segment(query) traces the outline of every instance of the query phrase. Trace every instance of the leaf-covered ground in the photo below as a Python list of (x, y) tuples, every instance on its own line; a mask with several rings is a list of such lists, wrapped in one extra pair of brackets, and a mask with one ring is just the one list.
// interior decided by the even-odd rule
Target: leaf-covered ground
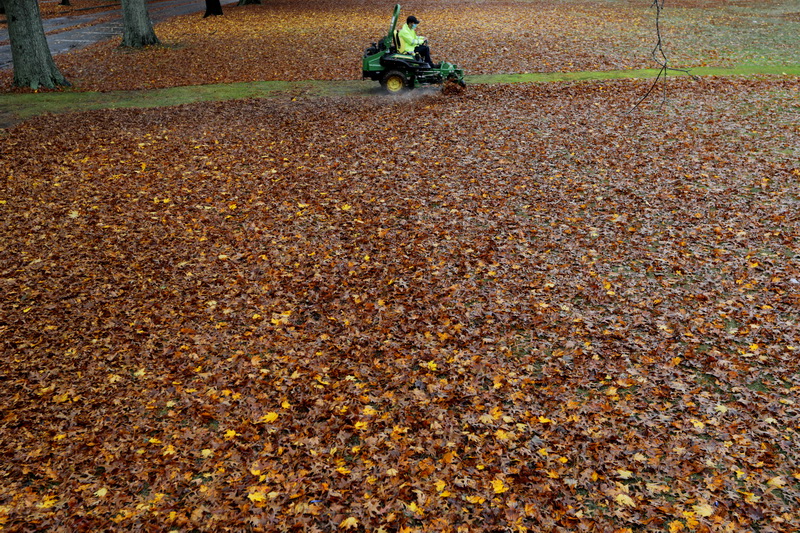
[[(118, 12), (121, 8), (121, 4), (119, 0), (69, 0), (69, 5), (61, 5), (61, 0), (39, 0), (39, 8), (41, 17), (44, 19), (63, 17), (78, 16), (89, 13), (106, 12), (113, 10)], [(158, 0), (146, 0), (146, 5), (150, 6), (157, 5)]]
[[(204, 19), (198, 14), (178, 17), (155, 26), (163, 45), (140, 52), (119, 49), (120, 38), (56, 57), (57, 64), (77, 90), (106, 91), (265, 80), (361, 79), (360, 57), (369, 45), (387, 34), (393, 4), (355, 0), (264, 0), (264, 5), (224, 6), (224, 16)], [(413, 12), (423, 21), (418, 32), (430, 39), (434, 59), (454, 62), (472, 74), (641, 69), (655, 66), (650, 56), (655, 40), (654, 10), (650, 0), (615, 0), (603, 3), (585, 0), (423, 0), (404, 6), (401, 19)], [(661, 21), (665, 46), (675, 67), (707, 66), (730, 67), (745, 64), (792, 65), (800, 64), (796, 35), (800, 34), (800, 19), (796, 2), (743, 0), (736, 3), (705, 0), (668, 1)], [(10, 91), (12, 78), (9, 70), (0, 74), (0, 88)]]
[(797, 78), (677, 80), (669, 85), (669, 107), (627, 113), (647, 82), (471, 87), (461, 96), (419, 91), (405, 99), (349, 97), (265, 100), (53, 116), (27, 121), (0, 138), (0, 348), (0, 458), (0, 522), (7, 530), (400, 531), (795, 531), (800, 528), (799, 271), (800, 180)]

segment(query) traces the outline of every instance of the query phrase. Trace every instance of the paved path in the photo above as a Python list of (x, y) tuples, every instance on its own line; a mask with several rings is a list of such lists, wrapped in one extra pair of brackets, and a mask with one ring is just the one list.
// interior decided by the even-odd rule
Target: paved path
[[(98, 12), (90, 14), (62, 17), (42, 20), (48, 44), (53, 55), (84, 47), (90, 44), (108, 39), (122, 36), (122, 21), (121, 8), (117, 7), (110, 11)], [(148, 11), (153, 22), (159, 22), (174, 16), (186, 14), (205, 12), (205, 0), (168, 0), (148, 5)], [(1, 45), (0, 50), (0, 70), (12, 67), (11, 49), (9, 45)], [(8, 40), (7, 24), (0, 28), (0, 42)], [(110, 14), (114, 15), (112, 20), (95, 24), (90, 23)], [(54, 33), (66, 27), (76, 26), (82, 24), (91, 24), (75, 29)], [(225, 5), (237, 2), (237, 0), (221, 0), (221, 4)]]

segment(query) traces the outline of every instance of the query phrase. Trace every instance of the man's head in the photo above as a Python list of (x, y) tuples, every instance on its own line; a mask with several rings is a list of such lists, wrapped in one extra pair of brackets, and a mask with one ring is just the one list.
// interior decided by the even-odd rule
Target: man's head
[(407, 24), (410, 26), (415, 26), (419, 24), (419, 20), (414, 16), (412, 15), (407, 18)]

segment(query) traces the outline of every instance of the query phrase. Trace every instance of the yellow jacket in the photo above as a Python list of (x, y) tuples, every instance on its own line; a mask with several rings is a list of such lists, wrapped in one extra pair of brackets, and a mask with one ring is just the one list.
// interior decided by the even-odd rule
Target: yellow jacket
[(406, 23), (398, 33), (400, 44), (399, 52), (413, 54), (416, 47), (417, 46), (424, 43), (424, 38), (417, 36), (415, 31)]

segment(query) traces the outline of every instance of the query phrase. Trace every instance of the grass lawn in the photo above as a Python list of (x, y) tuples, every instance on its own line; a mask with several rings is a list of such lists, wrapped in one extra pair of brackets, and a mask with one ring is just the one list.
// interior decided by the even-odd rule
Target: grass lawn
[[(690, 45), (689, 20), (736, 29), (751, 17), (794, 25), (789, 3), (675, 2), (669, 11), (686, 61), (699, 69), (780, 69), (769, 76), (669, 77), (666, 105), (655, 95), (633, 110), (652, 83), (648, 78), (541, 82), (522, 73), (545, 57), (554, 60), (552, 71), (603, 70), (595, 78), (649, 66), (644, 58), (624, 62), (625, 42), (652, 38), (645, 9), (638, 30), (630, 17), (638, 2), (421, 2), (427, 34), (445, 42), (483, 19), (495, 36), (506, 28), (514, 54), (480, 57), (452, 46), (441, 54), (465, 63), (473, 82), (461, 95), (426, 89), (388, 98), (349, 74), (366, 39), (377, 38), (386, 21), (385, 10), (353, 4), (312, 2), (326, 17), (301, 17), (300, 3), (280, 2), (229, 10), (221, 20), (178, 19), (156, 27), (170, 46), (133, 55), (105, 44), (58, 59), (64, 67), (95, 58), (70, 74), (78, 90), (39, 94), (4, 94), (0, 105), (24, 120), (0, 134), (0, 406), (0, 526), (12, 531), (797, 531), (800, 527), (800, 327), (800, 104), (795, 52), (776, 45), (771, 61), (747, 66), (756, 53), (732, 37), (730, 60), (713, 61)], [(248, 45), (276, 25), (289, 43), (303, 44), (311, 75), (295, 78), (292, 60), (251, 62)], [(206, 69), (192, 67), (194, 83), (210, 83), (217, 62), (229, 57), (216, 86), (187, 86), (185, 73), (168, 65), (218, 49)], [(329, 63), (310, 53), (323, 29), (302, 33), (323, 19), (342, 31), (322, 45)], [(607, 53), (567, 54), (607, 35), (619, 36)], [(534, 52), (510, 32), (553, 36)], [(159, 91), (85, 92), (136, 89), (143, 72)], [(118, 68), (131, 68), (128, 78), (107, 74)]]

